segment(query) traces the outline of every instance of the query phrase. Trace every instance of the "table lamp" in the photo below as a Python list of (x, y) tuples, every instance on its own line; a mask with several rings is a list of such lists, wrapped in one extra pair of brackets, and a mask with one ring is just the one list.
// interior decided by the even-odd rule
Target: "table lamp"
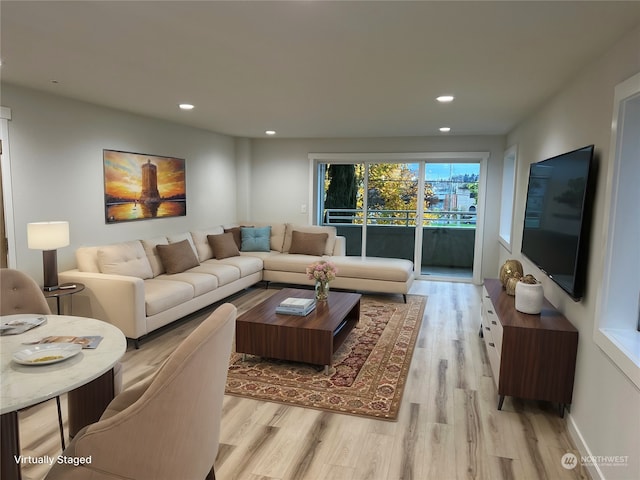
[(43, 289), (46, 291), (58, 290), (57, 248), (68, 246), (70, 244), (69, 237), (69, 223), (65, 221), (54, 221), (52, 222), (43, 222), (29, 223), (27, 226), (27, 232), (28, 248), (33, 249), (43, 250), (43, 266), (44, 280)]

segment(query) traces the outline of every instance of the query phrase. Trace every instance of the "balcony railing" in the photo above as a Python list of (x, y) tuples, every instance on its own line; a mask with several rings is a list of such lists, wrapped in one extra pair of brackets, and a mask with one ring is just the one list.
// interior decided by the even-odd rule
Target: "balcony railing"
[[(421, 268), (422, 273), (438, 268), (472, 269), (473, 264), (476, 212), (446, 211), (430, 211), (424, 213), (424, 222), (422, 227)], [(370, 210), (366, 218), (366, 255), (376, 257), (402, 258), (414, 261), (416, 231), (416, 212), (409, 210)], [(363, 223), (365, 219), (363, 211), (359, 209), (326, 209), (323, 224), (336, 227), (337, 234), (346, 237), (346, 254), (357, 256), (363, 254)]]
[[(437, 211), (426, 211), (423, 216), (423, 226), (428, 227), (475, 228), (476, 220), (476, 211), (470, 211), (437, 210)], [(366, 225), (385, 225), (415, 227), (417, 215), (414, 210), (368, 210), (366, 217)], [(324, 224), (329, 225), (339, 224), (343, 226), (348, 224), (357, 225), (363, 225), (365, 218), (364, 213), (362, 209), (325, 209)]]

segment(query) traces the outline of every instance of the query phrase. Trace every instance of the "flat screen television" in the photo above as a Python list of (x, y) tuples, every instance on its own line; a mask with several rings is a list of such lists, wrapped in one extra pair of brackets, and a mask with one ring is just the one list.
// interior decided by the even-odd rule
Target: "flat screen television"
[(582, 298), (586, 281), (590, 229), (593, 203), (595, 192), (595, 177), (594, 146), (591, 145), (532, 164), (530, 167), (521, 252), (575, 300)]

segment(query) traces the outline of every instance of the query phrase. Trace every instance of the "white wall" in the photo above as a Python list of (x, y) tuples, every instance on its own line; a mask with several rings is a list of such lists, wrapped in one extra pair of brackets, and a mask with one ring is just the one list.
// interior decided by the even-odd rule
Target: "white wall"
[(503, 156), (505, 147), (505, 138), (501, 136), (454, 136), (444, 135), (431, 137), (354, 138), (316, 139), (281, 139), (273, 138), (252, 140), (251, 210), (252, 218), (248, 220), (285, 221), (295, 223), (309, 223), (309, 214), (301, 214), (301, 205), (305, 204), (310, 212), (312, 208), (309, 190), (312, 173), (308, 153), (397, 153), (420, 152), (455, 152), (490, 151), (487, 174), (488, 178), (482, 271), (483, 276), (498, 276), (498, 232), (500, 209), (500, 198)]
[(236, 185), (237, 193), (236, 197), (237, 201), (237, 221), (248, 220), (250, 217), (250, 210), (251, 190), (250, 186), (251, 180), (251, 140), (248, 138), (235, 138), (236, 160)]
[[(14, 86), (2, 84), (2, 106), (10, 108), (12, 113), (9, 129), (17, 266), (42, 282), (42, 252), (27, 249), (26, 224), (35, 221), (66, 220), (70, 222), (71, 246), (58, 250), (58, 265), (60, 271), (75, 267), (74, 253), (78, 246), (103, 244), (170, 233), (175, 233), (236, 221), (236, 172), (234, 139), (227, 136), (126, 113)], [(187, 216), (110, 224), (105, 224), (102, 149), (110, 149), (182, 158), (186, 159)]]
[[(543, 280), (545, 295), (549, 301), (562, 311), (579, 331), (579, 346), (572, 407), (569, 419), (576, 443), (592, 455), (608, 455), (629, 456), (626, 466), (601, 466), (601, 472), (591, 472), (609, 479), (640, 479), (640, 392), (597, 346), (593, 340), (596, 300), (602, 280), (606, 219), (603, 197), (607, 170), (610, 166), (609, 152), (614, 90), (617, 84), (640, 71), (640, 27), (627, 35), (598, 61), (584, 70), (580, 75), (534, 115), (508, 135), (508, 145), (518, 144), (518, 172), (514, 224), (513, 255), (501, 248), (500, 261), (510, 258), (520, 258), (526, 271)], [(574, 302), (529, 262), (518, 254), (520, 250), (529, 164), (589, 144), (595, 144), (600, 163), (600, 168), (595, 205), (586, 294), (581, 302)]]
[[(484, 275), (496, 276), (498, 259), (497, 236), (504, 136), (458, 137), (454, 136), (357, 139), (303, 139), (297, 140), (236, 138), (139, 116), (12, 85), (2, 84), (2, 105), (11, 109), (13, 119), (9, 122), (17, 266), (38, 280), (42, 279), (41, 252), (26, 248), (26, 226), (28, 222), (51, 220), (69, 220), (71, 230), (71, 245), (58, 251), (60, 271), (75, 267), (74, 251), (81, 245), (97, 245), (182, 231), (241, 220), (255, 220), (302, 223), (308, 223), (310, 216), (299, 212), (303, 203), (311, 210), (309, 190), (310, 174), (308, 154), (312, 152), (337, 153), (467, 151), (489, 151), (487, 210), (483, 264)], [(187, 178), (187, 216), (107, 225), (104, 220), (102, 151), (109, 149), (185, 158)]]

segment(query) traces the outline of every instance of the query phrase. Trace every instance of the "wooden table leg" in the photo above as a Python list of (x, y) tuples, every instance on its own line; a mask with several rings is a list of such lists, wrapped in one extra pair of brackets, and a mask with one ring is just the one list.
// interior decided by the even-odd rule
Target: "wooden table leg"
[(106, 407), (114, 397), (114, 371), (112, 369), (85, 385), (84, 385), (68, 393), (68, 413), (69, 433), (71, 438), (77, 434), (84, 427), (99, 420)]
[(20, 465), (14, 457), (20, 455), (19, 429), (18, 422), (18, 416), (17, 412), (8, 412), (0, 416), (0, 478), (3, 480), (21, 480), (21, 470)]

